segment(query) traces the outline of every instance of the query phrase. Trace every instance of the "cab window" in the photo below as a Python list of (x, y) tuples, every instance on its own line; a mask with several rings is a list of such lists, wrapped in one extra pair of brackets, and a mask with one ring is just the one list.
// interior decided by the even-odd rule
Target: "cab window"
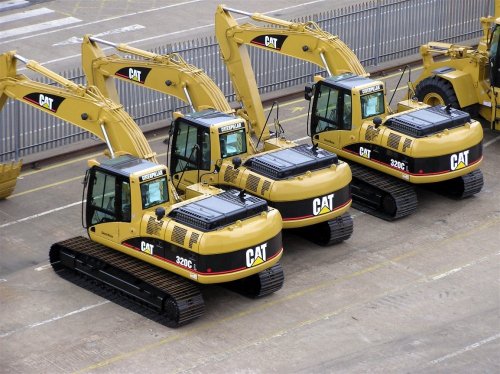
[(180, 121), (175, 138), (175, 145), (173, 161), (173, 165), (174, 173), (190, 170), (195, 170), (199, 169), (204, 170), (210, 170), (211, 158), (210, 135), (207, 129), (202, 129)]
[(343, 120), (342, 129), (347, 130), (351, 130), (352, 128), (352, 98), (350, 94), (348, 93), (344, 93), (343, 96)]
[(147, 209), (156, 205), (162, 204), (168, 201), (168, 196), (167, 181), (165, 177), (155, 179), (141, 183), (140, 188), (141, 192), (142, 204), (142, 209)]
[(246, 138), (245, 129), (243, 128), (236, 131), (220, 134), (219, 138), (220, 144), (221, 154), (221, 158), (232, 157), (247, 152)]
[(174, 172), (177, 173), (186, 170), (193, 170), (197, 169), (197, 151), (196, 147), (198, 138), (197, 132), (197, 128), (181, 122), (178, 127), (175, 140), (174, 159)]
[(372, 93), (367, 95), (361, 96), (361, 101), (362, 117), (363, 119), (374, 116), (383, 114), (385, 110), (384, 105), (384, 94), (382, 90), (378, 92)]
[(121, 209), (122, 221), (126, 222), (130, 222), (131, 220), (131, 202), (130, 183), (127, 181), (122, 181), (121, 184)]
[(210, 137), (209, 133), (207, 130), (203, 130), (200, 135), (201, 139), (201, 164), (200, 169), (205, 170), (210, 170), (211, 160), (211, 156)]
[(321, 86), (317, 94), (316, 109), (315, 115), (317, 119), (317, 123), (315, 133), (317, 133), (329, 130), (334, 130), (338, 129), (339, 120), (338, 119), (338, 112), (339, 90), (323, 85)]

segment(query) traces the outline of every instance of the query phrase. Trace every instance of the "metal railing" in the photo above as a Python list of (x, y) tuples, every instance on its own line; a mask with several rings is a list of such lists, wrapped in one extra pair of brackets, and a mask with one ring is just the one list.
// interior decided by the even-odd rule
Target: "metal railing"
[[(368, 2), (294, 20), (299, 22), (314, 21), (324, 30), (339, 36), (356, 54), (365, 67), (373, 66), (417, 54), (420, 45), (432, 40), (453, 43), (480, 38), (482, 34), (479, 18), (493, 13), (493, 0), (373, 0)], [(0, 162), (55, 148), (89, 138), (90, 134), (27, 105), (9, 99), (0, 114)], [(249, 48), (255, 75), (261, 94), (308, 83), (321, 71), (318, 67), (309, 63), (255, 48)], [(162, 121), (167, 125), (173, 111), (188, 111), (187, 105), (173, 97), (117, 80), (117, 86), (122, 104), (139, 125)], [(211, 36), (157, 47), (153, 52), (162, 54), (177, 52), (188, 62), (205, 70), (225, 94), (230, 102), (235, 100), (229, 77), (219, 53), (215, 37)], [(79, 84), (86, 84), (82, 68), (76, 68), (59, 74)]]

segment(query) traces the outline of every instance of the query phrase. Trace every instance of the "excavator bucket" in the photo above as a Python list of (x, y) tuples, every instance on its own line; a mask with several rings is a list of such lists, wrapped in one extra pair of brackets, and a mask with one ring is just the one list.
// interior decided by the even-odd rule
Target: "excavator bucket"
[(17, 179), (20, 173), (22, 165), (22, 161), (14, 162), (14, 161), (9, 164), (0, 164), (0, 199), (4, 199), (11, 195), (15, 187)]

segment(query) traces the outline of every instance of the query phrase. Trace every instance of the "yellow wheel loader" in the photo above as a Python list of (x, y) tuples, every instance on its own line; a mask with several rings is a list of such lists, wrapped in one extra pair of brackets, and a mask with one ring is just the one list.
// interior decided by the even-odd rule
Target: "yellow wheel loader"
[(423, 61), (423, 72), (414, 83), (415, 87), (415, 93), (419, 100), (430, 105), (450, 105), (454, 108), (465, 110), (474, 116), (479, 115), (489, 122), (491, 130), (500, 131), (500, 52), (499, 47), (500, 35), (500, 0), (495, 0), (495, 17), (481, 17), (481, 22), (483, 29), (483, 35), (477, 47), (464, 46), (437, 42), (432, 42), (421, 46), (420, 51)]
[[(250, 194), (265, 199), (269, 205), (280, 211), (285, 229), (296, 229), (318, 245), (328, 245), (341, 242), (349, 238), (353, 231), (353, 221), (348, 211), (351, 204), (350, 186), (351, 172), (347, 164), (339, 160), (335, 154), (310, 146), (296, 144), (277, 135), (271, 137), (268, 127), (264, 124), (260, 127), (252, 126), (243, 118), (234, 114), (221, 91), (204, 71), (184, 62), (178, 55), (158, 55), (121, 44), (115, 44), (86, 35), (82, 44), (82, 62), (88, 81), (96, 85), (116, 101), (119, 97), (112, 79), (119, 79), (177, 97), (189, 104), (193, 112), (186, 115), (176, 114), (171, 129), (172, 136), (170, 160), (170, 169), (175, 186), (181, 191), (185, 191), (190, 185), (201, 182), (224, 189), (239, 188)], [(115, 55), (105, 56), (97, 43), (115, 47), (118, 51), (139, 57), (134, 59), (121, 57)]]
[[(12, 161), (11, 163), (6, 163), (0, 164), (0, 200), (4, 199), (11, 195), (15, 188), (18, 176), (20, 175), (22, 165), (22, 161), (18, 161), (16, 162)], [(0, 108), (2, 105), (0, 102)]]
[[(251, 46), (310, 62), (326, 69), (327, 77), (315, 77), (315, 83), (306, 87), (305, 98), (311, 102), (308, 129), (314, 146), (333, 152), (350, 164), (353, 176), (352, 184), (353, 206), (383, 219), (393, 220), (412, 214), (417, 209), (417, 197), (413, 185), (421, 184), (431, 185), (457, 198), (463, 198), (479, 192), (483, 184), (483, 178), (479, 166), (482, 160), (482, 144), (483, 134), (481, 125), (466, 113), (448, 106), (429, 107), (415, 101), (407, 100), (398, 104), (398, 113), (392, 113), (385, 101), (386, 90), (383, 82), (371, 79), (351, 49), (336, 36), (323, 31), (314, 22), (296, 23), (285, 21), (257, 13), (250, 13), (219, 5), (215, 15), (215, 30), (221, 53), (229, 72), (237, 97), (242, 103), (250, 122), (258, 127), (264, 122), (264, 113), (250, 59), (246, 47)], [(245, 15), (258, 23), (239, 24), (230, 13)]]
[[(265, 296), (281, 288), (284, 280), (283, 270), (278, 262), (282, 254), (281, 217), (277, 210), (269, 207), (264, 200), (233, 189), (222, 190), (203, 184), (195, 184), (186, 187), (185, 198), (182, 202), (173, 186), (167, 166), (157, 163), (155, 154), (137, 125), (121, 106), (104, 97), (96, 87), (77, 85), (30, 60), (10, 52), (0, 55), (0, 97), (3, 103), (10, 98), (32, 106), (43, 112), (69, 122), (91, 133), (106, 143), (110, 158), (103, 161), (89, 160), (89, 166), (84, 179), (83, 221), (89, 238), (77, 237), (53, 244), (50, 250), (50, 262), (55, 270), (64, 274), (75, 272), (87, 278), (96, 280), (133, 298), (141, 304), (159, 312), (165, 324), (175, 327), (189, 323), (204, 312), (204, 303), (198, 284), (229, 283), (251, 297)], [(24, 62), (28, 68), (53, 80), (57, 85), (41, 84), (15, 72), (17, 60)]]

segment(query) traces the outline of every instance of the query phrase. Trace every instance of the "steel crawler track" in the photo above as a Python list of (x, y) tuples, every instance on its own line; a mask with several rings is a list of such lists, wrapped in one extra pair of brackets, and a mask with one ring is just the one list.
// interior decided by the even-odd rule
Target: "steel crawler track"
[(282, 288), (284, 281), (284, 273), (281, 264), (279, 262), (273, 266), (249, 277), (234, 281), (227, 284), (228, 289), (248, 297), (255, 298), (263, 297), (271, 294)]
[(314, 225), (297, 229), (297, 232), (302, 236), (314, 243), (321, 246), (327, 246), (340, 243), (350, 238), (353, 232), (353, 219), (349, 213), (345, 213), (334, 219), (316, 224)]
[(351, 185), (353, 198), (353, 207), (364, 212), (388, 221), (392, 221), (412, 214), (417, 208), (418, 202), (416, 193), (414, 187), (405, 182), (355, 163), (349, 162), (353, 177)]
[(170, 327), (176, 327), (187, 324), (200, 316), (204, 313), (204, 301), (198, 286), (189, 280), (107, 247), (83, 237), (77, 237), (53, 244), (50, 250), (50, 261), (55, 271), (70, 269), (77, 273), (85, 275), (88, 279), (97, 280), (102, 284), (119, 291), (131, 298), (138, 303), (156, 311), (161, 315), (161, 322)]
[(434, 186), (430, 185), (428, 187), (432, 190), (443, 195), (450, 197), (454, 199), (463, 199), (471, 196), (480, 192), (484, 184), (483, 174), (482, 174), (481, 170), (477, 169), (463, 176), (446, 181), (438, 183)]

